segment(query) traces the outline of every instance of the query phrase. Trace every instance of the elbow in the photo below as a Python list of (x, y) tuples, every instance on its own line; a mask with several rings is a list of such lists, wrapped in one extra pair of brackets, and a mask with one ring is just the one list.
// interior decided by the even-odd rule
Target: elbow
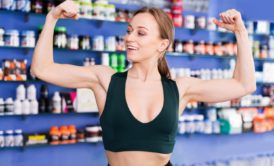
[(256, 83), (256, 82), (252, 84), (245, 87), (246, 94), (250, 94), (256, 91), (257, 88)]
[(31, 66), (30, 71), (30, 75), (35, 78), (38, 78), (39, 73), (38, 69), (34, 68), (36, 67)]
[(43, 71), (37, 67), (32, 65), (30, 69), (30, 74), (32, 77), (41, 79)]

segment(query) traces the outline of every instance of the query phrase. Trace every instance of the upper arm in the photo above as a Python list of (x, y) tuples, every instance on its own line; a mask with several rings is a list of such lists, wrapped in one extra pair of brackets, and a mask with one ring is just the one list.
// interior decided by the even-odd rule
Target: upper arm
[(182, 77), (176, 79), (177, 84), (182, 98), (186, 99), (187, 101), (192, 100), (204, 102), (221, 102), (241, 97), (253, 92), (255, 90), (249, 90), (245, 89), (243, 85), (238, 81), (234, 79), (226, 79), (204, 80), (191, 77)]
[(115, 71), (109, 67), (107, 66), (100, 65), (88, 66), (80, 66), (65, 64), (59, 64), (55, 63), (40, 71), (36, 71), (35, 69), (31, 69), (32, 73), (33, 74), (40, 79), (53, 84), (64, 87), (71, 88), (92, 88), (98, 83), (102, 84), (102, 85), (106, 90), (108, 85), (107, 83), (110, 81), (111, 76)]

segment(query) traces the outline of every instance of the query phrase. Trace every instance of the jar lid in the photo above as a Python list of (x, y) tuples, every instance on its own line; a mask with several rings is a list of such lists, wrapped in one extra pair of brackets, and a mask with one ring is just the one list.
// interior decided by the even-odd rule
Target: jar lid
[(22, 129), (16, 129), (15, 132), (17, 134), (22, 134), (23, 130), (22, 132)]
[(13, 130), (6, 130), (5, 133), (8, 134), (13, 134)]
[(35, 36), (35, 32), (33, 31), (28, 30), (26, 31), (22, 31), (22, 36), (30, 36), (34, 37)]

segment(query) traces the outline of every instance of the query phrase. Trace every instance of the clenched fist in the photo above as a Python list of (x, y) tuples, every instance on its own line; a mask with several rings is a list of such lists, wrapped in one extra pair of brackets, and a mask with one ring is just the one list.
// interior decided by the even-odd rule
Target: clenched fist
[(56, 19), (63, 18), (78, 19), (79, 17), (78, 10), (79, 12), (79, 5), (74, 2), (75, 1), (69, 0), (67, 0), (65, 1), (56, 7), (51, 10), (51, 11), (47, 14), (52, 16)]
[(241, 14), (240, 12), (234, 9), (231, 9), (224, 12), (220, 13), (220, 15), (219, 15), (221, 19), (220, 21), (216, 19), (213, 20), (214, 23), (218, 26), (226, 29), (235, 33), (236, 32), (246, 31), (246, 29), (244, 23), (242, 19)]

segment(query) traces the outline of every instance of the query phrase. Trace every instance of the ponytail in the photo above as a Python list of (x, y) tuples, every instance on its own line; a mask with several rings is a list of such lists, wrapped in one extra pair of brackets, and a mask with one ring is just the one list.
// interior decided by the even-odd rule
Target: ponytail
[(164, 55), (163, 57), (158, 59), (158, 69), (161, 75), (169, 79), (171, 79), (171, 76), (170, 71), (168, 66), (167, 61)]

